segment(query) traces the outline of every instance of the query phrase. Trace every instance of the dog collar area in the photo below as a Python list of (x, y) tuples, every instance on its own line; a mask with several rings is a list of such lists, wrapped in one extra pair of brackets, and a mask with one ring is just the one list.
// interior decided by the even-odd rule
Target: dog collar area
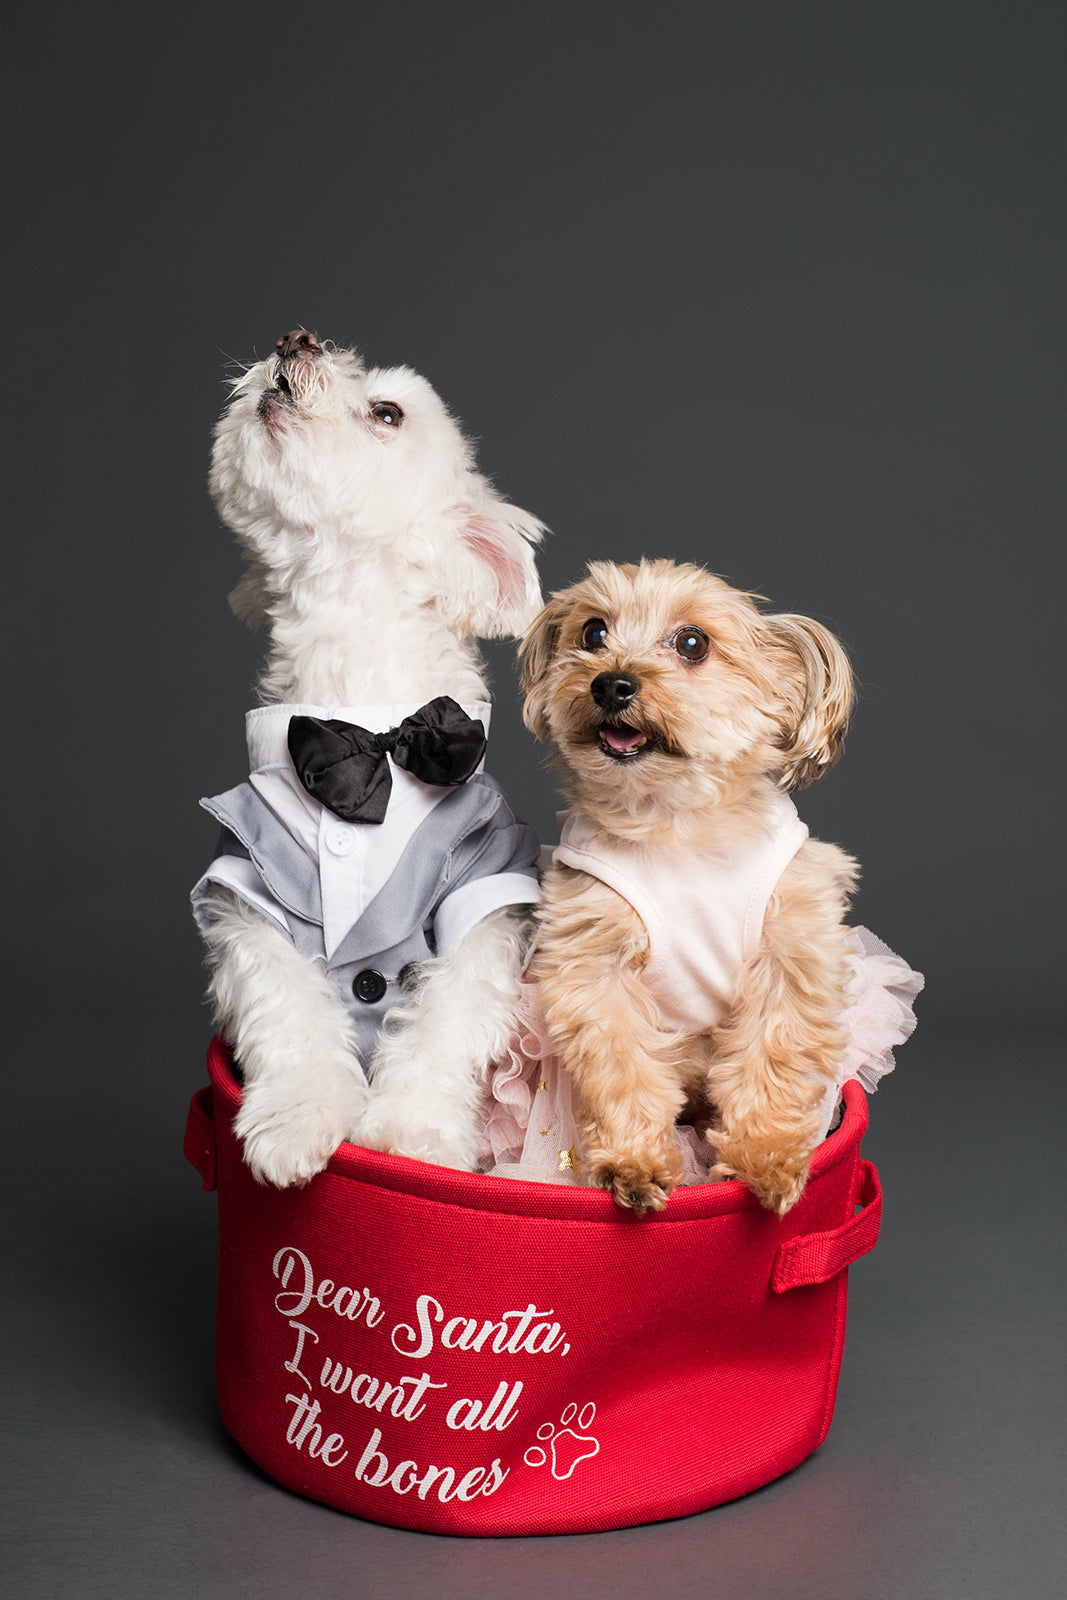
[[(384, 705), (324, 705), (309, 703), (285, 703), (253, 708), (246, 713), (245, 721), (250, 771), (255, 772), (265, 768), (289, 765), (287, 738), (289, 721), (294, 716), (308, 716), (326, 720), (338, 720), (356, 724), (375, 733), (384, 733), (397, 726), (406, 718), (415, 714), (427, 700)], [(491, 709), (490, 702), (463, 703), (460, 708), (470, 717), (481, 722), (488, 737)]]

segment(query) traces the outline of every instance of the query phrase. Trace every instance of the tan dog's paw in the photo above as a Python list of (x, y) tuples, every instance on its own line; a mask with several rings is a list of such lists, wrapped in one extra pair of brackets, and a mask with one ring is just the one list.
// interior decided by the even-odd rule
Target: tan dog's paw
[(590, 1165), (590, 1179), (593, 1184), (611, 1191), (616, 1204), (639, 1215), (664, 1209), (670, 1195), (681, 1179), (684, 1167), (680, 1154), (674, 1148), (660, 1156), (624, 1156), (616, 1157), (606, 1154)]
[(807, 1180), (810, 1156), (807, 1152), (789, 1152), (780, 1148), (768, 1148), (736, 1138), (727, 1141), (720, 1135), (712, 1135), (720, 1158), (711, 1171), (711, 1178), (739, 1178), (756, 1196), (764, 1207), (783, 1217), (799, 1200)]

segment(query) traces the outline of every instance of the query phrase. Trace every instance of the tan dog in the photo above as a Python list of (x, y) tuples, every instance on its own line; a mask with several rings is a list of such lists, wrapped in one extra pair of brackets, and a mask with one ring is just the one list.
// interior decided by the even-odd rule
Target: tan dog
[(713, 1175), (740, 1177), (767, 1207), (784, 1214), (801, 1195), (824, 1101), (841, 1057), (846, 962), (844, 918), (857, 864), (838, 847), (809, 839), (784, 791), (815, 781), (837, 759), (853, 698), (853, 676), (841, 646), (823, 627), (802, 616), (761, 614), (750, 597), (695, 566), (644, 560), (637, 567), (593, 563), (585, 580), (551, 597), (522, 644), (527, 725), (555, 744), (572, 810), (544, 888), (535, 970), (553, 1041), (581, 1091), (584, 1176), (638, 1213), (661, 1209), (683, 1173), (672, 1130), (679, 1119), (707, 1131), (719, 1159)]

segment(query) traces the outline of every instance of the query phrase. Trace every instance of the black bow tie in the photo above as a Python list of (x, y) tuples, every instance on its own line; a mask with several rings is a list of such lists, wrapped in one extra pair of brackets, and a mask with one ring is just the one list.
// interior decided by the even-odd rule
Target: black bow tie
[(300, 781), (309, 794), (345, 822), (383, 823), (393, 783), (386, 756), (424, 783), (454, 787), (467, 781), (475, 772), (484, 755), (487, 743), (482, 723), (467, 716), (454, 700), (444, 695), (433, 700), (388, 732), (377, 734), (347, 722), (300, 715), (291, 717), (288, 728), (288, 747)]

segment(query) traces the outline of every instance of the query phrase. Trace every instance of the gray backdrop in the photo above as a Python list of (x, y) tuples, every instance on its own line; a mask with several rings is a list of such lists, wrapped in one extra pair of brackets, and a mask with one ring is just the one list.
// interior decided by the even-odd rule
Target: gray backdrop
[[(676, 1593), (844, 1597), (1053, 1595), (1063, 1548), (1052, 1495), (1059, 1466), (1055, 1182), (1062, 1140), (1061, 709), (1063, 339), (1064, 9), (1057, 3), (430, 6), (46, 9), (22, 16), (5, 71), (11, 276), (5, 349), (8, 679), (13, 682), (6, 969), (16, 1034), (9, 1075), (11, 1389), (5, 1438), (18, 1595), (140, 1596), (347, 1593), (491, 1595), (569, 1581), (626, 1598), (668, 1580)], [(352, 1521), (274, 1489), (222, 1438), (211, 1397), (213, 1207), (178, 1154), (187, 1101), (204, 1076), (200, 954), (184, 900), (214, 841), (195, 800), (238, 781), (259, 645), (226, 610), (238, 559), (204, 491), (208, 442), (230, 362), (264, 354), (294, 324), (426, 373), (479, 441), (483, 469), (554, 530), (540, 561), (546, 589), (569, 582), (589, 559), (689, 558), (833, 626), (850, 648), (864, 691), (843, 764), (800, 803), (812, 830), (844, 843), (864, 864), (857, 915), (928, 975), (919, 1032), (876, 1102), (868, 1145), (888, 1190), (883, 1243), (852, 1275), (852, 1320), (835, 1429), (820, 1454), (785, 1482), (689, 1522), (593, 1538), (496, 1545), (406, 1535)], [(510, 645), (492, 646), (496, 713), (490, 761), (520, 810), (548, 838), (556, 796), (519, 714)]]

